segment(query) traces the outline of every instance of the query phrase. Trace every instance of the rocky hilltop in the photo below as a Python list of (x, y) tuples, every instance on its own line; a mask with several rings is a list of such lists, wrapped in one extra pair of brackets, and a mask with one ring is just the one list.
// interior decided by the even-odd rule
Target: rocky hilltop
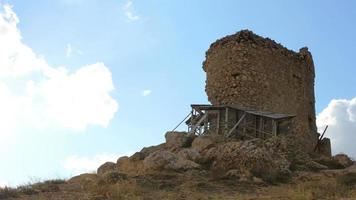
[(336, 155), (332, 157), (325, 157), (318, 155), (310, 155), (301, 150), (301, 144), (296, 143), (294, 137), (278, 137), (265, 140), (255, 139), (242, 141), (234, 140), (227, 141), (223, 138), (207, 136), (193, 136), (185, 132), (167, 132), (165, 136), (166, 142), (156, 146), (147, 147), (129, 157), (119, 157), (116, 163), (108, 162), (98, 168), (97, 173), (80, 175), (72, 178), (67, 181), (60, 181), (56, 180), (20, 187), (16, 189), (3, 189), (0, 193), (0, 199), (68, 199), (103, 200), (126, 199), (242, 199), (338, 199), (342, 197), (356, 197), (356, 166), (350, 158), (343, 154)]

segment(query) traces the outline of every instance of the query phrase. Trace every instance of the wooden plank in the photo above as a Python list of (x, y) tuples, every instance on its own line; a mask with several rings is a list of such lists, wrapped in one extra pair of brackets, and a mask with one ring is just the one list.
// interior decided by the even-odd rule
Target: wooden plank
[(241, 122), (245, 119), (246, 113), (244, 113), (237, 123), (236, 123), (232, 129), (228, 132), (227, 136), (230, 137), (230, 136), (234, 130), (238, 127)]

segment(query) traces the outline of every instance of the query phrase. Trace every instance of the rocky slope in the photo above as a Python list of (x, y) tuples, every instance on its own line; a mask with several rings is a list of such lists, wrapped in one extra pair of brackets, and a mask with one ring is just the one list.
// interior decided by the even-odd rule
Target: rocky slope
[(116, 163), (108, 162), (99, 167), (96, 174), (84, 174), (74, 177), (67, 181), (51, 181), (25, 186), (15, 189), (1, 189), (0, 194), (0, 199), (86, 199), (90, 200), (119, 199), (254, 199), (323, 199), (356, 198), (356, 164), (345, 155), (340, 154), (331, 158), (307, 154), (301, 150), (302, 146), (293, 136), (283, 137), (278, 137), (265, 140), (256, 139), (243, 141), (233, 140), (226, 140), (222, 137), (202, 136), (196, 137), (183, 132), (169, 132), (165, 134), (166, 142), (156, 146), (145, 148), (129, 157), (120, 157)]

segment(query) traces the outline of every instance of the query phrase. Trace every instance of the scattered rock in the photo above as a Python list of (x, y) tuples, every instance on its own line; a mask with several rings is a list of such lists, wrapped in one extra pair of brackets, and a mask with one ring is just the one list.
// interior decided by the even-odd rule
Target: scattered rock
[(184, 170), (195, 169), (200, 167), (200, 165), (192, 161), (184, 159), (185, 158), (180, 158), (175, 154), (171, 152), (164, 150), (160, 150), (162, 151), (158, 151), (151, 154), (143, 161), (144, 165), (147, 169), (160, 170), (164, 169), (169, 170)]
[(257, 183), (257, 184), (264, 183), (263, 179), (256, 177), (252, 177), (252, 182)]
[(305, 166), (306, 166), (308, 170), (317, 171), (324, 170), (328, 169), (328, 167), (324, 165), (314, 161), (310, 161), (306, 163)]

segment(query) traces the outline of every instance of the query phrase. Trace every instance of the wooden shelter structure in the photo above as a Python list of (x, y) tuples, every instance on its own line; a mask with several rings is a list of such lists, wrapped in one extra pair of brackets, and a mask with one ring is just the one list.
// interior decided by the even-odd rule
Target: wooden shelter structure
[(293, 123), (292, 122), (293, 115), (281, 114), (254, 110), (234, 105), (226, 105), (218, 106), (202, 104), (195, 104), (191, 105), (192, 110), (185, 123), (188, 125), (188, 131), (192, 134), (202, 135), (203, 134), (212, 134), (223, 135), (227, 137), (237, 137), (242, 139), (261, 138), (263, 139), (291, 132)]

